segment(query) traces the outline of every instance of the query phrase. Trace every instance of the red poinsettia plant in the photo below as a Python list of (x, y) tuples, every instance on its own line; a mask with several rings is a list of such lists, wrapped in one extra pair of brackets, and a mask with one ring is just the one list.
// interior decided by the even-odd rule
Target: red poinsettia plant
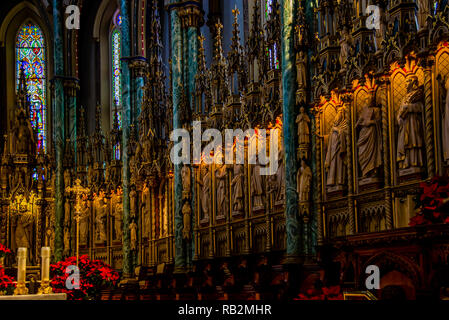
[(440, 177), (436, 176), (430, 181), (421, 183), (420, 188), (422, 189), (422, 193), (416, 200), (417, 204), (416, 206), (419, 210), (416, 216), (410, 219), (409, 226), (418, 226), (432, 224), (449, 223), (449, 211), (448, 207), (449, 197), (449, 181), (448, 177)]
[(311, 289), (307, 290), (306, 294), (304, 294), (300, 293), (298, 297), (293, 300), (344, 300), (343, 294), (342, 294), (340, 286), (333, 286), (331, 287), (323, 287), (320, 289), (314, 288), (316, 289)]
[(113, 288), (117, 285), (119, 278), (119, 274), (108, 265), (100, 260), (90, 260), (88, 256), (86, 255), (80, 257), (78, 262), (79, 274), (79, 284), (73, 270), (76, 265), (76, 257), (70, 257), (51, 266), (51, 272), (53, 276), (51, 284), (54, 293), (66, 293), (69, 300), (88, 300), (95, 299), (104, 288)]
[(9, 254), (11, 254), (11, 250), (2, 244), (0, 244), (0, 258), (3, 258)]
[(12, 295), (16, 286), (15, 279), (5, 274), (4, 269), (3, 267), (0, 267), (0, 295)]

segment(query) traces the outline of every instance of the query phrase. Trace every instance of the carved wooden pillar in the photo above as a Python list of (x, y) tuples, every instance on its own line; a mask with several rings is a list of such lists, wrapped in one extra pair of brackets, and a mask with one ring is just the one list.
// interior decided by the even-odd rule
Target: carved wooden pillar
[(381, 104), (382, 118), (382, 135), (384, 166), (384, 177), (385, 199), (386, 228), (389, 230), (393, 228), (392, 196), (391, 193), (391, 175), (390, 152), (389, 136), (388, 119), (388, 87), (387, 79), (382, 79), (379, 90), (379, 103)]
[[(315, 193), (316, 209), (317, 231), (317, 239), (318, 245), (322, 245), (324, 236), (323, 231), (323, 226), (322, 197), (322, 169), (321, 162), (322, 140), (315, 137), (315, 146), (316, 176)], [(319, 107), (314, 110), (314, 112), (316, 131), (318, 134), (322, 135), (321, 128), (321, 110)]]
[(348, 186), (348, 208), (349, 220), (350, 234), (355, 234), (357, 229), (355, 221), (354, 198), (353, 168), (352, 155), (352, 114), (351, 109), (353, 98), (353, 93), (346, 93), (342, 95), (343, 105), (345, 109), (346, 117), (348, 125), (347, 126), (346, 138), (347, 140), (347, 152), (346, 157), (348, 177), (347, 176)]
[(425, 112), (425, 138), (427, 161), (427, 169), (429, 178), (433, 178), (435, 175), (435, 165), (434, 138), (433, 108), (432, 89), (432, 66), (434, 61), (430, 59), (422, 60), (422, 65), (424, 70), (424, 74)]
[[(249, 225), (250, 213), (252, 210), (252, 202), (250, 186), (251, 176), (251, 165), (248, 164), (248, 161), (245, 161), (245, 168), (246, 176), (244, 186), (245, 200), (247, 204), (245, 207), (245, 217), (244, 221), (245, 231), (245, 238), (244, 245), (243, 254), (248, 254), (251, 252), (250, 247), (250, 239), (249, 237), (250, 229)], [(245, 148), (248, 155), (248, 146), (245, 140)]]

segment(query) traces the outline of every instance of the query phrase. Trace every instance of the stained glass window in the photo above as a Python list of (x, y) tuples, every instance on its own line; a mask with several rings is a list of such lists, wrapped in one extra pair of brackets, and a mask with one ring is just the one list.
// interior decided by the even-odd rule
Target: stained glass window
[[(278, 58), (278, 50), (276, 42), (271, 48), (267, 48), (267, 54), (271, 70), (272, 69), (279, 69), (280, 67), (279, 61)], [(272, 13), (273, 7), (273, 0), (265, 0), (265, 21), (269, 21), (270, 19), (270, 14)]]
[(121, 127), (121, 114), (120, 110), (122, 103), (121, 75), (121, 60), (120, 62), (121, 56), (121, 36), (120, 32), (118, 28), (114, 28), (112, 32), (111, 39), (112, 47), (111, 45), (112, 51), (112, 96), (114, 105), (112, 110), (117, 110), (117, 112), (119, 127)]
[(38, 136), (38, 150), (46, 150), (47, 143), (46, 138), (47, 115), (46, 114), (47, 109), (46, 100), (46, 55), (45, 42), (42, 30), (35, 24), (27, 23), (20, 28), (16, 42), (16, 86), (18, 90), (21, 68), (23, 67), (25, 74), (27, 89), (28, 94), (30, 98), (30, 113), (31, 123), (33, 127), (37, 132)]

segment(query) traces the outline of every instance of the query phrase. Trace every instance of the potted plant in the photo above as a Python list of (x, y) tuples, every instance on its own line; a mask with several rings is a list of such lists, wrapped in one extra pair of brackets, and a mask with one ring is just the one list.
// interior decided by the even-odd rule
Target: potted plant
[(421, 183), (420, 187), (422, 190), (422, 194), (416, 198), (416, 206), (419, 210), (417, 214), (411, 219), (409, 225), (412, 226), (419, 226), (432, 224), (449, 223), (449, 211), (448, 207), (449, 199), (449, 179), (446, 177), (440, 177), (436, 176), (430, 181)]
[[(114, 288), (116, 287), (119, 279), (119, 274), (108, 265), (99, 260), (90, 260), (88, 256), (84, 255), (79, 258), (78, 266), (76, 264), (76, 257), (70, 257), (51, 266), (51, 272), (53, 276), (51, 281), (51, 285), (54, 293), (66, 293), (69, 300), (93, 300), (98, 298), (103, 290)], [(73, 272), (78, 267), (79, 273), (79, 277)], [(79, 283), (77, 283), (77, 279), (79, 279)]]

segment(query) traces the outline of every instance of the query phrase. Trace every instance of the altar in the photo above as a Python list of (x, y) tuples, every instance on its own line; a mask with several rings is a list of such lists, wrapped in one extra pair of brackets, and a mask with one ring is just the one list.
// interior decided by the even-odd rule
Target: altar
[(27, 300), (31, 300), (52, 301), (62, 301), (67, 300), (67, 294), (63, 293), (59, 293), (61, 294), (52, 294), (32, 295), (24, 295), (4, 296), (0, 296), (0, 301), (8, 300), (12, 301), (13, 300), (20, 301)]

